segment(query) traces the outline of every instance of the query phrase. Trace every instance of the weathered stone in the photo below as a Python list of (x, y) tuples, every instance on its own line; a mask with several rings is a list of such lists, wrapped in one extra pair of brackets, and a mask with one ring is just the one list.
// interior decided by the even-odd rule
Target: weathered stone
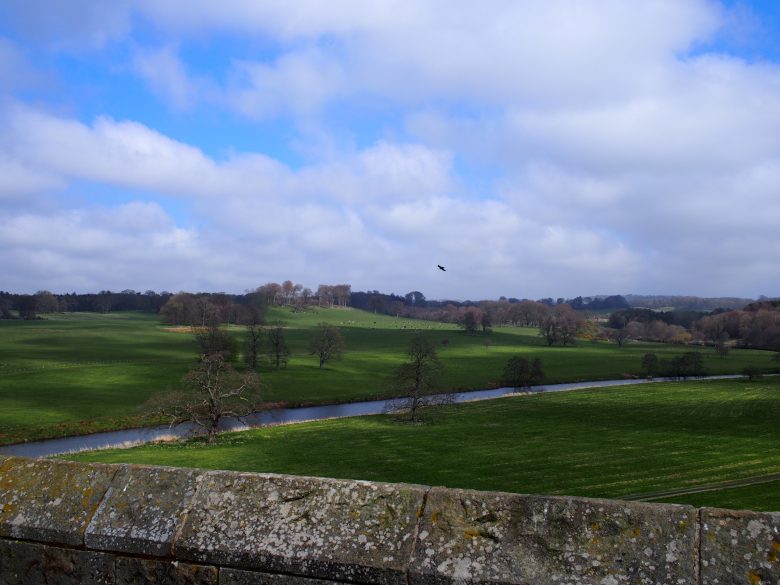
[(329, 581), (302, 577), (254, 572), (236, 569), (221, 569), (219, 577), (219, 585), (343, 585), (343, 582)]
[(106, 553), (69, 549), (30, 543), (0, 540), (0, 585), (114, 585), (114, 556)]
[(701, 512), (701, 585), (780, 585), (780, 513), (762, 513), (704, 508)]
[(210, 472), (203, 479), (176, 546), (177, 558), (265, 571), (272, 573), (287, 573), (324, 579), (387, 583), (405, 583), (405, 573), (411, 550), (417, 515), (423, 501), (425, 489), (419, 486), (386, 484), (287, 476), (221, 472)]
[(604, 500), (558, 497), (541, 497), (435, 488), (429, 493), (415, 548), (409, 576), (410, 583), (510, 583), (527, 585), (574, 584), (616, 585), (625, 583), (687, 585), (695, 581), (696, 553), (694, 546), (696, 526), (695, 510), (689, 507), (653, 505)]
[(123, 467), (116, 475), (85, 533), (85, 543), (89, 548), (157, 556), (169, 556), (176, 530), (195, 493), (197, 478), (205, 473), (194, 470), (132, 465)]
[(218, 585), (218, 571), (216, 567), (196, 565), (186, 563), (134, 558), (121, 557), (116, 560), (116, 585)]
[(83, 543), (83, 533), (119, 466), (87, 464), (37, 459), (8, 458), (0, 466), (0, 536), (47, 542), (79, 545)]

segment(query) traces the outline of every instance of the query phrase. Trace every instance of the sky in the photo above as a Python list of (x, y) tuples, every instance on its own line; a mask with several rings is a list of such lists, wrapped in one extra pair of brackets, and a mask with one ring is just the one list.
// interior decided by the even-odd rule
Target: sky
[(315, 289), (320, 284), (352, 284), (352, 290), (421, 291), (429, 298), (475, 299), (566, 297), (626, 293), (756, 297), (780, 295), (780, 2), (695, 0), (295, 0), (68, 0), (2, 0), (0, 18), (0, 290), (23, 293), (125, 290), (241, 292), (288, 279)]

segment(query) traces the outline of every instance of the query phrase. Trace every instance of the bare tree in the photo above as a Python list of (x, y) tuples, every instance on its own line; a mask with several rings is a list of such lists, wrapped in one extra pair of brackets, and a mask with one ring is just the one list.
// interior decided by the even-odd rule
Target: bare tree
[(276, 322), (267, 331), (267, 353), (270, 358), (275, 364), (277, 370), (282, 363), (286, 368), (290, 352), (286, 343), (283, 326), (282, 322)]
[(215, 443), (219, 423), (222, 418), (230, 416), (241, 418), (255, 411), (260, 400), (260, 385), (256, 374), (249, 372), (242, 376), (234, 370), (221, 354), (211, 354), (203, 357), (183, 378), (183, 390), (154, 397), (144, 405), (149, 410), (170, 419), (171, 426), (184, 422), (192, 422), (206, 432), (210, 444)]
[(519, 356), (514, 356), (508, 360), (503, 373), (503, 381), (515, 388), (527, 388), (533, 385), (543, 383), (544, 377), (540, 359), (536, 358), (532, 361), (526, 358)]
[(343, 337), (338, 328), (327, 323), (319, 323), (313, 333), (309, 343), (309, 353), (318, 356), (320, 369), (328, 361), (340, 357), (343, 352), (345, 344)]
[(584, 325), (584, 318), (567, 304), (559, 304), (543, 319), (539, 328), (540, 335), (544, 337), (548, 345), (552, 345), (559, 342), (565, 345), (572, 343), (572, 344)]
[(613, 329), (608, 329), (607, 335), (610, 340), (615, 342), (618, 346), (622, 348), (624, 344), (628, 341), (630, 332), (628, 328), (624, 326), (623, 328)]
[(37, 291), (34, 297), (35, 299), (36, 309), (38, 313), (52, 313), (60, 310), (58, 298), (49, 291), (45, 290)]
[(201, 356), (210, 356), (216, 354), (221, 355), (224, 359), (229, 360), (236, 354), (236, 340), (228, 334), (226, 330), (221, 327), (216, 322), (212, 322), (203, 327), (193, 327), (192, 330), (199, 348), (199, 352)]
[(416, 333), (410, 342), (407, 352), (408, 361), (398, 366), (393, 373), (390, 380), (393, 387), (401, 396), (392, 402), (392, 408), (396, 410), (408, 410), (412, 422), (417, 422), (420, 409), (427, 406), (452, 402), (452, 394), (430, 394), (437, 384), (443, 368), (436, 351), (433, 343), (421, 333)]
[(480, 316), (477, 309), (467, 309), (463, 315), (458, 324), (463, 327), (466, 333), (471, 334), (476, 333), (479, 325)]
[(728, 334), (723, 333), (721, 337), (715, 342), (715, 350), (721, 358), (725, 358), (729, 354), (730, 348), (728, 341)]
[(317, 294), (318, 302), (319, 306), (332, 305), (334, 296), (333, 287), (329, 285), (320, 284), (318, 287)]
[(242, 306), (239, 312), (240, 321), (244, 324), (246, 329), (245, 348), (245, 361), (248, 367), (253, 370), (257, 369), (258, 355), (262, 349), (264, 333), (261, 325), (264, 320), (262, 312), (256, 307), (252, 305)]
[(652, 352), (649, 352), (644, 354), (641, 362), (642, 368), (645, 372), (648, 379), (652, 379), (656, 375), (659, 370), (659, 360), (656, 354)]
[(481, 325), (483, 333), (490, 332), (492, 328), (493, 322), (492, 318), (489, 312), (483, 310), (481, 321)]

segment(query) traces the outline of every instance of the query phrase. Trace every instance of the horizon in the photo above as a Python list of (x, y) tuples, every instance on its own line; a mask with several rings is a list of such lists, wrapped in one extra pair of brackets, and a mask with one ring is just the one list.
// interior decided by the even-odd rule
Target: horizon
[[(376, 292), (385, 296), (395, 296), (401, 298), (412, 292), (421, 292), (427, 301), (441, 303), (446, 302), (471, 303), (509, 301), (530, 301), (539, 302), (549, 300), (557, 301), (563, 298), (565, 303), (580, 298), (587, 300), (602, 299), (610, 297), (624, 297), (677, 298), (692, 298), (709, 301), (722, 300), (758, 301), (775, 299), (780, 297), (773, 297), (762, 294), (756, 297), (720, 296), (665, 294), (621, 293), (585, 295), (576, 295), (572, 297), (561, 297), (557, 295), (549, 295), (532, 298), (502, 294), (494, 298), (457, 298), (452, 296), (438, 297), (430, 297), (418, 289), (414, 289), (405, 293), (392, 291), (386, 292), (375, 289), (351, 290), (351, 293), (365, 293), (369, 294)], [(225, 290), (216, 290), (212, 291), (198, 290), (190, 291), (184, 290), (172, 291), (164, 290), (156, 291), (150, 289), (143, 291), (127, 288), (119, 290), (102, 289), (95, 291), (80, 292), (76, 291), (60, 292), (42, 289), (32, 292), (15, 292), (0, 290), (0, 295), (5, 294), (28, 296), (34, 296), (41, 293), (49, 293), (55, 296), (115, 294), (127, 294), (146, 295), (150, 293), (158, 295), (175, 295), (179, 294), (206, 295), (222, 294), (232, 296), (241, 296), (255, 292), (264, 285), (250, 289), (246, 289), (241, 292), (233, 292)], [(312, 291), (316, 298), (316, 289), (308, 286)], [(353, 308), (348, 305), (344, 308)]]
[(127, 290), (129, 281), (142, 290), (249, 290), (282, 274), (296, 282), (348, 282), (357, 290), (423, 290), (431, 299), (525, 298), (575, 298), (581, 290), (663, 290), (676, 292), (623, 294), (744, 298), (777, 297), (780, 266), (780, 4), (766, 0), (602, 1), (537, 0), (520, 4), (497, 0), (479, 4), (433, 0), (413, 5), (386, 0), (371, 4), (347, 0), (328, 3), (231, 0), (219, 6), (204, 0), (125, 0), (109, 4), (96, 1), (11, 0), (0, 6), (0, 234), (4, 273), (1, 290)]

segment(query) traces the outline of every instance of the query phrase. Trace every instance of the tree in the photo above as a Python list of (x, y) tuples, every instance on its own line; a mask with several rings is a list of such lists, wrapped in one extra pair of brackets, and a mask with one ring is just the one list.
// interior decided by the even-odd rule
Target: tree
[(215, 354), (219, 354), (226, 360), (230, 360), (236, 353), (236, 341), (224, 330), (216, 323), (212, 323), (202, 328), (193, 328), (197, 344), (198, 344), (201, 356), (210, 356)]
[(58, 298), (49, 291), (45, 290), (37, 291), (34, 297), (37, 312), (42, 313), (52, 313), (60, 310)]
[(28, 295), (21, 295), (17, 297), (16, 306), (20, 317), (25, 320), (33, 320), (37, 319), (35, 297)]
[(719, 356), (723, 358), (727, 357), (730, 350), (730, 347), (728, 343), (729, 337), (726, 332), (722, 332), (718, 337), (715, 343), (715, 349)]
[(240, 312), (240, 320), (246, 327), (245, 350), (245, 361), (248, 367), (253, 370), (257, 369), (258, 356), (263, 344), (263, 330), (261, 326), (264, 319), (261, 311), (251, 304), (242, 308)]
[(231, 415), (240, 419), (256, 411), (260, 398), (260, 384), (256, 374), (249, 372), (242, 376), (236, 372), (221, 354), (211, 354), (203, 357), (183, 378), (184, 390), (157, 396), (146, 403), (146, 409), (170, 419), (170, 426), (184, 422), (192, 422), (206, 432), (210, 444), (215, 443), (220, 420)]
[(612, 329), (608, 331), (608, 338), (622, 348), (625, 343), (629, 338), (629, 329), (625, 327), (618, 329)]
[(464, 313), (462, 318), (459, 323), (461, 327), (463, 327), (466, 333), (471, 334), (477, 332), (478, 322), (476, 310), (470, 309)]
[(671, 360), (671, 375), (675, 377), (684, 378), (691, 376), (697, 377), (705, 375), (702, 356), (699, 352), (686, 352), (681, 355), (676, 357)]
[(267, 353), (271, 360), (275, 364), (275, 368), (279, 369), (281, 363), (286, 367), (290, 353), (289, 349), (286, 343), (283, 326), (282, 322), (276, 322), (267, 332)]
[(481, 326), (484, 333), (490, 332), (493, 323), (490, 314), (487, 312), (483, 312), (481, 322)]
[(645, 372), (648, 379), (652, 379), (658, 371), (659, 367), (659, 362), (658, 358), (656, 354), (652, 352), (647, 352), (649, 353), (645, 353), (642, 359), (642, 368)]
[(747, 366), (742, 369), (742, 374), (747, 377), (749, 381), (753, 381), (762, 379), (764, 372), (762, 369), (755, 366)]
[(404, 296), (405, 304), (410, 306), (421, 307), (426, 307), (426, 299), (424, 294), (418, 291), (413, 291), (408, 293)]
[(532, 384), (540, 384), (544, 381), (545, 377), (544, 373), (543, 373), (541, 360), (535, 357), (531, 364), (531, 378)]
[(309, 353), (318, 356), (320, 369), (329, 360), (338, 358), (342, 355), (345, 344), (344, 340), (338, 328), (332, 325), (323, 322), (318, 324), (310, 339), (309, 346)]
[(332, 305), (334, 297), (333, 287), (329, 285), (320, 284), (318, 287), (317, 294), (318, 302), (319, 306)]
[(190, 293), (185, 293), (181, 292), (170, 297), (160, 309), (160, 313), (163, 323), (171, 325), (182, 325), (190, 323), (190, 317), (192, 312), (190, 309), (193, 297)]
[(508, 360), (503, 373), (503, 382), (515, 388), (527, 388), (533, 385), (541, 383), (544, 378), (540, 358), (535, 358), (532, 362), (528, 359), (520, 356), (514, 356)]
[(396, 368), (391, 377), (391, 383), (396, 391), (402, 396), (393, 403), (394, 408), (408, 411), (412, 422), (417, 422), (420, 409), (426, 406), (452, 402), (452, 396), (448, 394), (433, 396), (429, 394), (436, 386), (443, 368), (439, 359), (433, 342), (418, 331), (411, 340), (406, 353), (408, 361), (401, 364)]
[(576, 337), (580, 332), (584, 324), (584, 319), (580, 314), (575, 312), (568, 304), (558, 304), (543, 318), (539, 327), (539, 332), (545, 339), (548, 345), (552, 345), (559, 342), (564, 345), (571, 343), (573, 344)]

